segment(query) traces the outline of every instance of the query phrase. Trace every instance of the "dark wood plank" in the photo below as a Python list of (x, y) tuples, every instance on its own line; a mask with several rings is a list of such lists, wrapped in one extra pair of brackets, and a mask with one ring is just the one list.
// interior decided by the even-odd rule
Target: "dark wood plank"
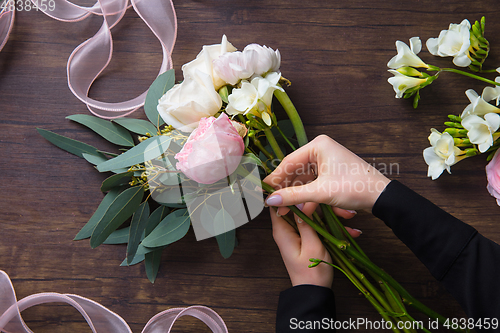
[[(101, 303), (127, 320), (134, 332), (139, 332), (150, 317), (167, 308), (200, 304), (212, 307), (226, 322), (230, 332), (273, 332), (278, 293), (291, 285), (273, 239), (267, 211), (238, 230), (239, 245), (231, 258), (223, 260), (213, 239), (197, 242), (192, 234), (167, 249), (156, 284), (149, 284), (142, 265), (126, 268), (118, 267), (124, 256), (124, 246), (104, 246), (91, 250), (87, 241), (71, 241), (90, 217), (102, 198), (99, 187), (104, 177), (83, 160), (57, 149), (40, 136), (34, 128), (41, 127), (107, 149), (114, 148), (80, 126), (64, 119), (66, 115), (89, 112), (67, 89), (66, 62), (73, 48), (98, 31), (102, 18), (94, 17), (79, 23), (62, 23), (36, 12), (18, 12), (10, 40), (0, 54), (0, 146), (2, 185), (0, 197), (0, 268), (11, 276), (19, 298), (42, 291), (79, 294)], [(181, 65), (193, 59), (204, 44), (218, 43), (224, 33), (239, 50), (252, 41), (281, 50), (283, 75), (293, 82), (288, 91), (303, 118), (309, 137), (327, 134), (378, 166), (397, 162), (399, 169), (390, 176), (401, 181), (495, 241), (500, 241), (496, 202), (486, 191), (485, 162), (480, 156), (453, 166), (453, 175), (444, 175), (435, 182), (427, 178), (421, 151), (428, 146), (427, 136), (431, 127), (442, 129), (447, 114), (459, 114), (468, 103), (464, 91), (469, 88), (481, 91), (483, 84), (446, 73), (423, 92), (419, 109), (414, 111), (408, 101), (395, 99), (391, 86), (387, 82), (386, 62), (395, 54), (394, 42), (419, 35), (423, 41), (435, 36), (451, 22), (458, 23), (465, 18), (474, 21), (486, 14), (488, 37), (492, 46), (490, 66), (499, 65), (500, 45), (497, 1), (379, 1), (232, 1), (185, 1), (176, 3), (179, 30), (173, 58), (179, 80)], [(137, 96), (147, 88), (157, 74), (161, 59), (159, 43), (131, 9), (113, 32), (115, 51), (111, 64), (91, 90), (91, 97), (106, 101), (118, 101)], [(457, 303), (383, 223), (367, 213), (361, 212), (347, 224), (365, 231), (359, 242), (372, 259), (390, 273), (418, 299), (449, 317), (465, 316)], [(51, 305), (29, 309), (22, 315), (36, 332), (89, 332), (81, 316), (69, 306)], [(360, 317), (378, 321), (379, 316), (339, 272), (334, 285), (340, 320)], [(209, 332), (202, 323), (184, 318), (177, 330), (185, 332)], [(449, 59), (438, 59), (423, 51), (422, 59), (437, 65), (451, 64)], [(134, 117), (146, 118), (139, 110)]]

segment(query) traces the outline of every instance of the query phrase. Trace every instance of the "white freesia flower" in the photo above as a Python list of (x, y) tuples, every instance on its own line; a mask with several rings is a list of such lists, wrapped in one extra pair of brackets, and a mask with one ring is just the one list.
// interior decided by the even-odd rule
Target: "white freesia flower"
[(464, 19), (460, 24), (450, 24), (448, 30), (442, 30), (437, 38), (431, 38), (427, 40), (426, 45), (430, 53), (436, 56), (446, 57), (450, 56), (454, 57), (453, 62), (456, 66), (463, 67), (468, 67), (471, 63), (471, 59), (468, 57), (470, 44), (470, 30), (471, 26), (468, 20)]
[(227, 83), (222, 79), (221, 79), (214, 69), (213, 66), (213, 61), (223, 54), (231, 53), (237, 50), (227, 39), (226, 35), (223, 35), (222, 39), (221, 44), (216, 44), (207, 46), (203, 46), (202, 51), (198, 54), (196, 58), (190, 62), (183, 65), (182, 69), (184, 77), (189, 77), (193, 78), (197, 70), (209, 75), (213, 79), (213, 84), (216, 90), (225, 85)]
[(430, 67), (420, 59), (417, 55), (421, 49), (421, 41), (419, 37), (413, 37), (409, 40), (410, 42), (410, 47), (405, 43), (400, 41), (396, 41), (397, 55), (390, 60), (387, 65), (389, 68), (396, 69), (400, 67), (407, 66), (418, 68), (421, 67), (426, 68)]
[[(495, 99), (496, 100), (496, 104), (498, 107), (500, 100), (500, 86), (497, 86), (493, 87), (485, 87), (483, 90), (482, 96), (485, 101), (490, 101)], [(500, 76), (499, 76), (495, 78), (495, 82), (500, 83)]]
[(417, 86), (426, 82), (428, 79), (423, 79), (407, 76), (401, 73), (396, 70), (390, 69), (392, 70), (387, 70), (391, 73), (395, 75), (387, 80), (393, 87), (393, 88), (396, 93), (396, 98), (401, 98), (405, 92), (405, 91), (409, 89)]
[(181, 131), (188, 132), (192, 132), (198, 125), (201, 118), (213, 116), (219, 111), (222, 105), (221, 98), (214, 88), (211, 77), (207, 74), (197, 71), (192, 76), (187, 76), (182, 83), (176, 85), (169, 90), (159, 100), (157, 110), (164, 121), (168, 124)]
[(444, 170), (446, 170), (451, 173), (450, 167), (463, 158), (458, 156), (464, 154), (459, 148), (454, 145), (453, 137), (448, 132), (441, 133), (434, 129), (431, 129), (431, 133), (428, 138), (432, 147), (426, 148), (423, 152), (424, 159), (428, 166), (428, 176), (435, 180), (441, 175)]
[(478, 145), (479, 150), (481, 153), (485, 152), (488, 148), (492, 146), (493, 142), (493, 134), (497, 131), (500, 126), (500, 115), (493, 113), (489, 113), (484, 115), (484, 119), (476, 115), (470, 115), (463, 119), (461, 124), (464, 128), (468, 130), (467, 134), (471, 143)]
[(266, 46), (262, 46), (257, 44), (249, 44), (244, 48), (243, 53), (253, 51), (257, 53), (257, 60), (254, 64), (254, 71), (255, 75), (263, 76), (268, 72), (278, 72), (280, 67), (281, 60), (281, 56), (279, 50), (274, 51), (273, 49)]
[(461, 118), (464, 119), (470, 115), (482, 116), (489, 113), (499, 113), (500, 109), (489, 103), (481, 96), (480, 96), (472, 89), (470, 89), (465, 92), (471, 103), (466, 107), (462, 113)]
[(246, 114), (250, 113), (262, 118), (269, 127), (272, 123), (270, 109), (274, 90), (278, 89), (284, 91), (277, 84), (282, 74), (273, 72), (268, 74), (265, 78), (258, 76), (253, 78), (251, 82), (246, 81), (242, 81), (241, 88), (234, 89), (228, 98), (229, 102), (226, 111), (229, 115)]

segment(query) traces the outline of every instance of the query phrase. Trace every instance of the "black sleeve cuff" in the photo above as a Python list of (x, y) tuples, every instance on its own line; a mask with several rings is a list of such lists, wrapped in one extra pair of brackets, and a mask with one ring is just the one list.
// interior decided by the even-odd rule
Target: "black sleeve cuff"
[(424, 264), (436, 279), (441, 280), (446, 274), (462, 251), (477, 232), (474, 228), (453, 217), (426, 199), (395, 180), (393, 180), (386, 187), (377, 200), (372, 210), (373, 214), (385, 222), (387, 226), (391, 228), (396, 236), (403, 241)]
[[(312, 285), (300, 285), (288, 289), (280, 293), (276, 323), (276, 333), (298, 332), (302, 333), (323, 332), (321, 322), (324, 321), (330, 323), (331, 320), (335, 320), (335, 304), (333, 291), (329, 288)], [(317, 325), (314, 329), (312, 325)], [(328, 332), (333, 332), (329, 329)]]

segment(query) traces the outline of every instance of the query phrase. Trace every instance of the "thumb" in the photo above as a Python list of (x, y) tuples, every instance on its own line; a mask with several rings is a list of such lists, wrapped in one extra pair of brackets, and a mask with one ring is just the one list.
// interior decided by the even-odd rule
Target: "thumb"
[(306, 202), (314, 202), (323, 203), (323, 193), (319, 190), (318, 185), (319, 184), (318, 179), (314, 181), (304, 185), (287, 187), (276, 191), (271, 194), (266, 200), (266, 204), (269, 206), (286, 206), (295, 205)]

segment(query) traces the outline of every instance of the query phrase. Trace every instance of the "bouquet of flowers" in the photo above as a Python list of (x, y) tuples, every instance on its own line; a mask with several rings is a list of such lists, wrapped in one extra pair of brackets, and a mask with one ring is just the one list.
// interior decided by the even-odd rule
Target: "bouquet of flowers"
[[(388, 62), (389, 72), (395, 75), (387, 80), (393, 85), (397, 98), (414, 98), (413, 106), (417, 107), (420, 96), (419, 91), (437, 79), (441, 72), (453, 72), (477, 79), (495, 86), (485, 87), (481, 95), (470, 88), (465, 93), (471, 103), (465, 107), (460, 115), (448, 115), (449, 120), (444, 123), (446, 127), (442, 133), (433, 128), (428, 138), (431, 145), (423, 151), (423, 157), (428, 166), (428, 176), (435, 180), (442, 174), (444, 170), (451, 174), (451, 166), (466, 158), (487, 153), (487, 161), (491, 162), (485, 167), (488, 181), (487, 191), (498, 200), (496, 204), (500, 205), (500, 159), (498, 152), (500, 145), (500, 108), (497, 107), (500, 101), (500, 76), (496, 77), (495, 81), (476, 75), (471, 72), (479, 73), (500, 72), (500, 68), (484, 70), (483, 65), (489, 53), (489, 42), (484, 38), (485, 28), (485, 17), (471, 25), (466, 19), (459, 24), (450, 24), (449, 29), (441, 31), (439, 38), (429, 38), (425, 44), (432, 55), (444, 57), (453, 57), (453, 63), (459, 67), (468, 67), (470, 72), (466, 72), (453, 68), (440, 68), (426, 63), (417, 56), (421, 49), (421, 43), (418, 37), (410, 38), (410, 47), (400, 41), (396, 42), (398, 54)], [(417, 68), (423, 68), (437, 73), (432, 76), (424, 72), (420, 72)], [(490, 101), (495, 101), (495, 105), (491, 104)]]
[[(112, 244), (127, 243), (126, 257), (122, 265), (131, 265), (144, 261), (149, 279), (153, 282), (158, 271), (161, 253), (168, 245), (181, 239), (192, 226), (198, 240), (210, 237), (216, 237), (222, 256), (229, 257), (237, 243), (234, 229), (259, 215), (264, 206), (263, 195), (272, 193), (275, 189), (260, 180), (275, 168), (288, 152), (308, 142), (301, 119), (283, 87), (290, 84), (279, 72), (281, 60), (280, 52), (252, 43), (239, 52), (224, 36), (220, 44), (205, 46), (194, 60), (182, 66), (183, 82), (175, 84), (173, 69), (160, 75), (150, 87), (144, 107), (148, 120), (122, 118), (110, 121), (87, 115), (73, 115), (68, 118), (89, 128), (111, 142), (125, 149), (119, 154), (111, 153), (39, 128), (41, 135), (57, 146), (85, 159), (96, 167), (97, 171), (114, 173), (102, 182), (101, 191), (108, 192), (94, 214), (76, 236), (77, 240), (89, 238), (91, 247), (96, 247), (103, 243)], [(316, 230), (335, 263), (328, 263), (312, 258), (310, 268), (322, 264), (329, 264), (341, 270), (375, 308), (392, 330), (399, 332), (398, 327), (411, 327), (414, 320), (407, 310), (407, 304), (444, 324), (445, 319), (415, 299), (388, 274), (373, 263), (348, 233), (329, 205), (321, 204), (322, 218), (317, 212), (310, 218), (294, 205), (289, 210)], [(277, 121), (272, 102), (275, 96), (290, 119)], [(294, 227), (294, 218), (283, 216)]]

